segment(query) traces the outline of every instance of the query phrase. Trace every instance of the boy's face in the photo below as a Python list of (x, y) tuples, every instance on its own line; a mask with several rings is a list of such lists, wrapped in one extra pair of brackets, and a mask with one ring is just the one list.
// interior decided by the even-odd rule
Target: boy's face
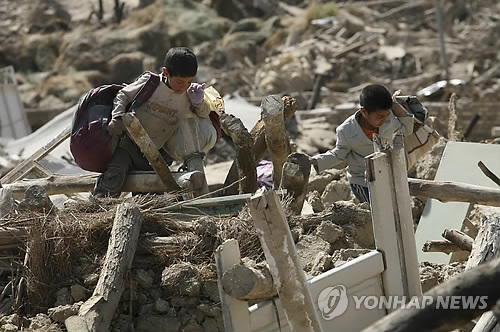
[(194, 78), (194, 77), (171, 76), (168, 73), (168, 72), (164, 66), (163, 68), (163, 73), (167, 78), (167, 82), (169, 86), (175, 93), (180, 94), (184, 93), (190, 86)]
[(376, 129), (382, 126), (386, 121), (391, 112), (391, 110), (390, 109), (386, 110), (378, 110), (374, 112), (368, 112), (363, 106), (360, 110), (360, 111), (363, 117), (364, 117), (369, 128), (367, 129)]

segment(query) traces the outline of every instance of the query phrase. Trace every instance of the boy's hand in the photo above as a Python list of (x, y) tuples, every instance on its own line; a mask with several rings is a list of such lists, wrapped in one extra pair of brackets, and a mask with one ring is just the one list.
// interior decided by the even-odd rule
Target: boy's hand
[(115, 118), (110, 121), (107, 127), (107, 129), (108, 133), (112, 136), (121, 136), (122, 134), (125, 130), (125, 128), (121, 119), (119, 118)]
[(189, 98), (194, 105), (197, 105), (202, 103), (203, 102), (204, 94), (205, 83), (201, 84), (197, 83), (192, 83), (188, 89), (187, 88), (187, 93)]

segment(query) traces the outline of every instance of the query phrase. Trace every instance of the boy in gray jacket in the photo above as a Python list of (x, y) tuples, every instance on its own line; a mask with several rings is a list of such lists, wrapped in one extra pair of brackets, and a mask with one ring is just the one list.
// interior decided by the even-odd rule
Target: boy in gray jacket
[[(204, 84), (192, 83), (198, 67), (196, 56), (190, 49), (182, 47), (169, 49), (166, 55), (164, 65), (161, 72), (159, 85), (148, 100), (136, 110), (136, 116), (158, 149), (164, 148), (170, 160), (183, 161), (194, 153), (205, 153), (215, 145), (217, 133), (209, 117), (211, 109), (204, 100)], [(118, 143), (107, 169), (99, 176), (94, 189), (93, 195), (98, 197), (111, 196), (119, 196), (129, 170), (152, 170), (151, 166), (138, 147), (125, 132), (121, 117), (126, 112), (127, 108), (137, 94), (150, 78), (151, 74), (147, 72), (140, 77), (134, 82), (120, 90), (114, 100), (114, 105), (110, 122), (106, 130), (115, 138)]]
[(311, 162), (318, 173), (329, 168), (343, 169), (347, 165), (347, 176), (352, 192), (362, 202), (369, 202), (369, 193), (365, 178), (365, 165), (364, 158), (374, 152), (373, 143), (373, 134), (377, 134), (383, 142), (392, 142), (394, 133), (399, 131), (406, 136), (413, 132), (413, 115), (408, 114), (401, 105), (393, 101), (391, 94), (384, 86), (377, 84), (365, 86), (360, 95), (360, 109), (348, 118), (336, 129), (337, 139), (335, 148), (324, 153), (310, 158)]

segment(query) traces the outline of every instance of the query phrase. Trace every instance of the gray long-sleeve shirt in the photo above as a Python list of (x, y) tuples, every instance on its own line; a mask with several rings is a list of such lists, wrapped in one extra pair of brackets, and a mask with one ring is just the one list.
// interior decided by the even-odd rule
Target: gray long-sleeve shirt
[[(374, 152), (373, 143), (366, 135), (363, 131), (358, 122), (357, 117), (362, 115), (358, 111), (348, 118), (336, 129), (337, 139), (335, 148), (324, 153), (312, 157), (318, 161), (318, 172), (331, 168), (341, 169), (347, 166), (347, 175), (349, 183), (367, 186), (365, 179), (365, 165), (364, 158), (368, 155)], [(397, 117), (391, 112), (387, 120), (379, 129), (378, 134), (384, 142), (391, 142), (395, 133), (399, 131), (406, 136), (412, 134), (414, 120), (412, 114), (405, 117)]]

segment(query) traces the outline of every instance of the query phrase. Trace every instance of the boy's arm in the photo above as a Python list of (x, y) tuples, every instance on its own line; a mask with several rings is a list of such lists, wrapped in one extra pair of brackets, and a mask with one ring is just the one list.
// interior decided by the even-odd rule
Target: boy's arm
[(149, 80), (150, 74), (146, 73), (140, 77), (132, 83), (126, 86), (118, 92), (113, 102), (112, 119), (120, 118), (126, 111), (128, 106), (133, 100), (136, 95), (140, 90), (144, 84)]
[(395, 116), (398, 123), (396, 126), (395, 131), (400, 131), (405, 136), (411, 135), (413, 132), (414, 120), (414, 116), (406, 111), (403, 106), (398, 103), (394, 101), (392, 108), (392, 112)]
[(126, 111), (129, 104), (134, 98), (144, 84), (148, 81), (150, 74), (144, 74), (138, 79), (134, 82), (126, 86), (119, 91), (115, 97), (113, 101), (113, 109), (111, 113), (111, 118), (108, 124), (107, 129), (108, 133), (113, 136), (120, 136), (126, 130), (122, 122), (121, 117)]
[(326, 169), (332, 168), (336, 168), (341, 169), (348, 165), (347, 164), (346, 159), (348, 154), (351, 150), (346, 140), (342, 131), (337, 131), (337, 140), (335, 148), (324, 153), (316, 155), (310, 158), (311, 163), (314, 167), (317, 173), (324, 171)]

